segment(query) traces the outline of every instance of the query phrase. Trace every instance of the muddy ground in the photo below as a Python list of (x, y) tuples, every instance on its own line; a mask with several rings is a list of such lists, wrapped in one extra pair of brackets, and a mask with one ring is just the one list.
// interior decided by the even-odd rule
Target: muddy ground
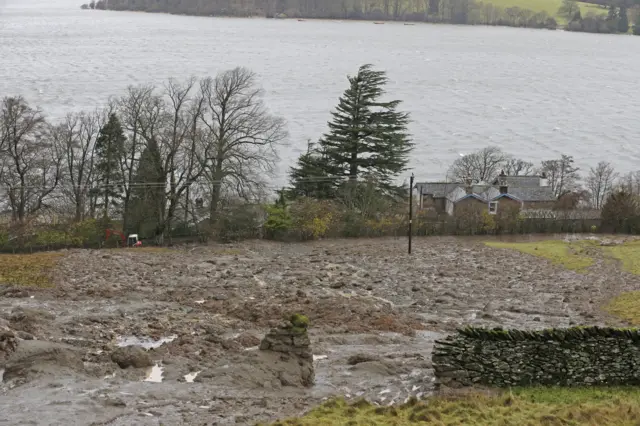
[[(299, 414), (330, 395), (363, 396), (383, 405), (403, 401), (412, 395), (425, 396), (434, 390), (430, 354), (434, 340), (464, 324), (537, 328), (590, 324), (617, 323), (598, 309), (606, 299), (625, 290), (640, 289), (640, 279), (602, 261), (582, 275), (537, 258), (512, 251), (486, 248), (480, 239), (427, 238), (414, 240), (412, 257), (406, 254), (406, 239), (327, 241), (304, 244), (253, 242), (220, 246), (193, 246), (156, 252), (132, 249), (110, 250), (74, 250), (66, 252), (54, 274), (55, 288), (44, 289), (0, 287), (0, 348), (3, 329), (16, 336), (17, 351), (6, 350), (4, 379), (0, 385), (0, 424), (159, 425), (249, 424)], [(290, 312), (301, 312), (309, 316), (317, 383), (311, 388), (296, 387), (274, 376), (270, 365), (257, 348), (264, 334)], [(162, 367), (162, 382), (153, 381), (158, 369), (150, 366)]]

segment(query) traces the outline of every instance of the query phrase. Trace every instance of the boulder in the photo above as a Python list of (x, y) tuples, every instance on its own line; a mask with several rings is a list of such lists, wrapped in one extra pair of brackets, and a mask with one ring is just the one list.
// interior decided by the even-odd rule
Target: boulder
[(153, 363), (148, 353), (143, 348), (132, 346), (122, 347), (115, 350), (111, 355), (111, 360), (117, 364), (120, 368), (125, 369), (130, 367), (137, 368), (144, 368), (153, 366)]

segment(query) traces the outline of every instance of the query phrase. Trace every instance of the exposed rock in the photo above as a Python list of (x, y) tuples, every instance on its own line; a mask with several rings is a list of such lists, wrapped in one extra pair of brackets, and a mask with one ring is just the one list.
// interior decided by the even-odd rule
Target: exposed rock
[(360, 353), (351, 356), (348, 358), (347, 363), (349, 365), (355, 365), (366, 362), (375, 361), (379, 360), (379, 357), (367, 354)]
[(307, 329), (309, 322), (305, 316), (294, 314), (289, 321), (277, 328), (272, 329), (262, 340), (259, 347), (261, 351), (267, 351), (281, 353), (281, 361), (288, 361), (296, 366), (294, 376), (291, 371), (279, 371), (278, 376), (283, 386), (293, 386), (300, 382), (303, 386), (312, 386), (315, 380), (315, 374), (313, 364), (313, 355), (310, 346), (310, 340), (307, 333)]
[(125, 369), (130, 367), (139, 368), (152, 367), (153, 363), (148, 353), (143, 348), (132, 346), (117, 348), (111, 355), (111, 359), (121, 368)]
[(18, 341), (16, 337), (15, 333), (9, 330), (0, 330), (0, 364), (2, 364), (11, 354), (15, 352), (18, 346)]

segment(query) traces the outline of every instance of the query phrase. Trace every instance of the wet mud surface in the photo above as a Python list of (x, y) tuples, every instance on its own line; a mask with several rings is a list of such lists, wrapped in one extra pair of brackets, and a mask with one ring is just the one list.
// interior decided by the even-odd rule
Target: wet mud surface
[[(610, 296), (640, 287), (640, 280), (603, 261), (581, 275), (541, 259), (512, 251), (488, 248), (477, 239), (431, 238), (414, 240), (413, 256), (407, 256), (405, 239), (327, 241), (304, 244), (253, 242), (221, 246), (199, 246), (157, 251), (134, 250), (67, 251), (55, 271), (53, 289), (0, 287), (0, 368), (5, 370), (0, 388), (0, 424), (190, 425), (207, 424), (247, 424), (300, 414), (329, 396), (365, 397), (382, 405), (402, 402), (411, 396), (426, 396), (433, 391), (431, 352), (434, 340), (466, 324), (534, 329), (582, 324), (616, 324), (598, 309)], [(274, 374), (274, 360), (257, 348), (264, 334), (292, 312), (306, 313), (311, 322), (310, 335), (314, 358), (316, 384), (308, 389)]]

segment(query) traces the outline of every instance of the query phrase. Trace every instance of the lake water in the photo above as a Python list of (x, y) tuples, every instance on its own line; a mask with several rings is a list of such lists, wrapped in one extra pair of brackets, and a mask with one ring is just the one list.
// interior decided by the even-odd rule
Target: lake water
[(403, 108), (412, 113), (411, 129), (417, 146), (411, 164), (417, 179), (443, 179), (449, 164), (461, 154), (492, 144), (520, 157), (534, 161), (558, 157), (562, 153), (573, 155), (583, 169), (607, 159), (621, 172), (640, 169), (640, 97), (636, 93), (640, 76), (640, 37), (580, 34), (555, 31), (440, 25), (374, 25), (370, 22), (204, 18), (155, 14), (79, 10), (83, 0), (0, 0), (0, 95), (23, 95), (31, 102), (42, 107), (50, 117), (60, 117), (70, 110), (92, 109), (104, 103), (110, 95), (122, 94), (128, 85), (143, 83), (162, 84), (168, 77), (208, 76), (239, 65), (257, 71), (270, 109), (287, 119), (291, 145), (281, 150), (280, 176), (275, 183), (282, 183), (286, 169), (306, 146), (306, 139), (317, 139), (325, 130), (329, 114), (346, 85), (346, 74), (355, 73), (360, 64), (371, 63), (388, 72), (390, 95), (404, 101)]

